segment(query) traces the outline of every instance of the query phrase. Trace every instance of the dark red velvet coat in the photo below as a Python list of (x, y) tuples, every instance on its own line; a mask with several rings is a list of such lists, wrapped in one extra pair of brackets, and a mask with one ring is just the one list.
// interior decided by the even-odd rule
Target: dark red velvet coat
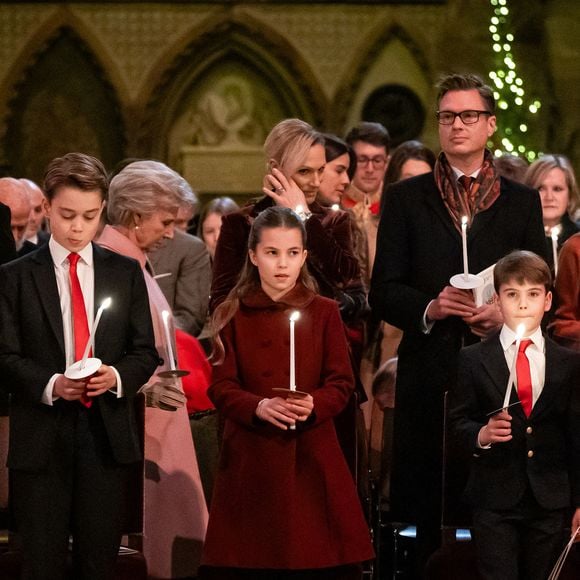
[[(344, 408), (354, 386), (343, 327), (335, 301), (320, 297), (299, 285), (277, 303), (260, 290), (246, 300), (222, 334), (226, 351), (225, 362), (214, 369), (214, 380), (208, 394), (225, 418), (225, 430), (202, 563), (206, 565), (245, 568), (300, 569), (329, 567), (371, 559), (373, 554), (368, 530), (351, 476), (338, 443), (332, 419)], [(296, 309), (302, 313), (296, 324), (296, 388), (311, 393), (314, 399), (314, 415), (295, 431), (283, 431), (256, 418), (255, 409), (262, 398), (275, 396), (272, 387), (289, 387), (289, 313)]]
[[(341, 211), (335, 211), (314, 202), (309, 207), (313, 215), (305, 224), (307, 235), (307, 262), (309, 270), (318, 283), (320, 292), (324, 296), (336, 298), (336, 289), (346, 290), (352, 287), (356, 288), (363, 287), (359, 263), (353, 251), (352, 236), (353, 223), (348, 213)], [(210, 302), (210, 311), (214, 310), (224, 299), (237, 282), (248, 253), (248, 240), (252, 223), (256, 216), (267, 208), (274, 206), (274, 202), (267, 196), (237, 211), (223, 217), (221, 231), (214, 260)]]

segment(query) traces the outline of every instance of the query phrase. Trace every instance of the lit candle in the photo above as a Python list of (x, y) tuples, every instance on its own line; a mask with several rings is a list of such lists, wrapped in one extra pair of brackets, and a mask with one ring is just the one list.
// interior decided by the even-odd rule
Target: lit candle
[(516, 334), (515, 352), (510, 371), (509, 378), (502, 408), (506, 410), (509, 405), (509, 402), (511, 394), (511, 390), (513, 385), (516, 373), (516, 369), (518, 353), (521, 341), (523, 337), (525, 330), (525, 325), (523, 324), (517, 325)]
[(467, 251), (467, 224), (468, 220), (467, 216), (463, 216), (461, 222), (462, 247), (463, 251), (463, 262), (464, 276), (465, 280), (469, 280), (468, 254)]
[(289, 386), (291, 391), (296, 391), (295, 370), (295, 323), (299, 318), (301, 314), (297, 311), (293, 311), (289, 318), (290, 324), (290, 382)]
[(162, 310), (162, 316), (165, 335), (167, 346), (167, 353), (169, 360), (170, 370), (176, 370), (176, 365), (174, 357), (170, 330), (169, 323), (169, 319), (170, 313), (166, 310)]
[(94, 352), (94, 344), (96, 332), (99, 323), (103, 312), (106, 309), (110, 306), (112, 301), (110, 297), (104, 300), (98, 310), (92, 326), (91, 332), (85, 348), (81, 362), (80, 369), (84, 369), (91, 347)]
[(556, 226), (551, 229), (552, 253), (553, 253), (554, 271), (554, 275), (557, 276), (558, 270), (558, 254), (557, 250), (558, 246), (558, 239), (560, 231), (560, 226)]

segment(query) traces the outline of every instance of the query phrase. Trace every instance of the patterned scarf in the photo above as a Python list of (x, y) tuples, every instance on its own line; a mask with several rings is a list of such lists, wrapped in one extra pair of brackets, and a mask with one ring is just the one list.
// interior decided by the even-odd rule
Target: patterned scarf
[(443, 151), (439, 156), (434, 167), (434, 177), (443, 200), (457, 230), (461, 233), (461, 219), (464, 215), (468, 217), (468, 224), (470, 226), (476, 214), (489, 208), (498, 198), (500, 191), (500, 180), (495, 168), (491, 152), (486, 149), (484, 155), (484, 160), (480, 171), (469, 192), (458, 180)]

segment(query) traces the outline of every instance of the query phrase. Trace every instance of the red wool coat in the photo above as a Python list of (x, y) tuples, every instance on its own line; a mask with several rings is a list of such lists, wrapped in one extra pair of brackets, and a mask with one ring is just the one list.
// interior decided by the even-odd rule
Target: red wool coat
[[(247, 568), (301, 569), (330, 567), (367, 560), (374, 556), (369, 533), (352, 479), (337, 440), (332, 419), (343, 409), (354, 387), (352, 372), (343, 328), (335, 301), (316, 295), (299, 284), (279, 302), (274, 302), (260, 290), (243, 301), (238, 312), (222, 334), (226, 351), (224, 363), (214, 368), (214, 380), (208, 394), (226, 420), (223, 442), (202, 562), (206, 565)], [(272, 387), (289, 387), (289, 313), (297, 309), (302, 314), (296, 324), (296, 384), (298, 389), (311, 393), (314, 400), (314, 416), (294, 431), (283, 431), (254, 417), (257, 404), (262, 398), (275, 396)]]

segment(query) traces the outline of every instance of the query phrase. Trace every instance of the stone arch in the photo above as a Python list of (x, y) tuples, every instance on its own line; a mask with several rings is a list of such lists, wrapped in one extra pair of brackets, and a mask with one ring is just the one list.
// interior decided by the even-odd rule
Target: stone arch
[(150, 155), (164, 160), (168, 159), (167, 137), (191, 88), (214, 68), (223, 63), (237, 62), (250, 68), (269, 83), (286, 116), (297, 116), (319, 127), (324, 126), (328, 112), (328, 101), (318, 81), (302, 56), (279, 33), (247, 15), (233, 13), (227, 16), (209, 19), (199, 28), (191, 31), (191, 40), (158, 77), (148, 84), (153, 87), (134, 141), (135, 155)]
[[(19, 78), (13, 83), (11, 97), (6, 104), (2, 145), (7, 171), (29, 177), (38, 181), (42, 175), (42, 167), (52, 158), (75, 148), (99, 156), (107, 166), (112, 166), (124, 156), (124, 121), (117, 95), (93, 49), (72, 25), (64, 24), (61, 16), (59, 27), (43, 26), (44, 34), (33, 39), (24, 51), (28, 59), (25, 66), (21, 55)], [(59, 53), (62, 62), (56, 62), (55, 52)]]
[[(348, 124), (353, 122), (362, 109), (361, 98), (361, 89), (367, 96), (380, 85), (377, 81), (373, 86), (363, 87), (365, 82), (373, 68), (387, 49), (395, 43), (399, 43), (420, 76), (420, 81), (424, 91), (419, 95), (425, 102), (432, 94), (425, 94), (428, 87), (432, 87), (433, 81), (433, 73), (426, 52), (415, 38), (411, 36), (407, 30), (398, 24), (389, 23), (385, 28), (384, 26), (369, 38), (353, 56), (349, 74), (344, 77), (332, 105), (334, 124), (334, 129), (340, 132), (348, 129)], [(390, 78), (389, 82), (396, 82), (407, 85), (406, 78)]]

